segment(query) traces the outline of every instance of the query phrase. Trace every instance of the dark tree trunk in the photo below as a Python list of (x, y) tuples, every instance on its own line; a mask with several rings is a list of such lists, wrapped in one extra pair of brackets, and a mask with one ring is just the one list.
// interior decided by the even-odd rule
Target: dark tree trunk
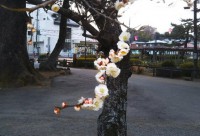
[[(117, 65), (121, 70), (121, 71), (120, 75), (116, 78), (108, 77), (107, 80), (107, 84), (109, 91), (109, 96), (105, 101), (104, 105), (103, 110), (98, 119), (98, 136), (126, 136), (127, 134), (126, 112), (127, 108), (127, 91), (128, 79), (131, 75), (129, 59), (129, 55), (128, 55), (124, 57), (122, 61), (118, 62)], [(121, 32), (121, 28), (120, 28), (119, 24), (111, 25), (107, 25), (106, 31), (103, 32), (103, 35), (101, 32), (101, 37), (99, 37), (99, 42), (101, 42), (102, 46), (102, 48), (101, 48), (104, 52), (106, 56), (108, 56), (110, 49), (117, 49), (117, 45), (115, 44), (119, 41), (118, 37)]]
[[(187, 48), (187, 45), (189, 41), (189, 32), (190, 28), (188, 27), (186, 30), (186, 34), (185, 35), (186, 39), (184, 43), (184, 48)], [(179, 54), (181, 54), (181, 58), (184, 58), (186, 52), (184, 51), (183, 51)]]
[[(39, 75), (34, 69), (32, 65), (30, 64), (26, 46), (26, 21), (27, 17), (26, 13), (22, 13), (10, 11), (0, 7), (0, 86), (9, 86), (13, 85), (22, 86), (28, 84), (36, 83), (37, 79), (38, 79)], [(0, 1), (0, 4), (2, 4), (12, 8), (24, 8), (26, 5), (25, 0), (19, 0), (15, 1), (11, 0), (3, 0), (5, 1)]]
[[(64, 46), (65, 42), (66, 35), (67, 25), (67, 17), (63, 15), (61, 15), (60, 27), (59, 36), (58, 40), (55, 47), (53, 51), (50, 55), (47, 61), (46, 62), (42, 62), (40, 65), (40, 68), (38, 69), (42, 70), (55, 71), (56, 69), (56, 67), (57, 59), (60, 53)], [(65, 0), (63, 4), (63, 8), (67, 8), (65, 9), (69, 8), (69, 1), (67, 0)]]
[(98, 119), (98, 136), (126, 136), (127, 134), (126, 112), (127, 108), (127, 92), (128, 78), (130, 77), (131, 73), (129, 67), (129, 58), (127, 55), (127, 57), (123, 59), (123, 60), (119, 65), (121, 72), (119, 76), (115, 79), (116, 78), (108, 78), (107, 81), (107, 85), (109, 89), (109, 96), (105, 101), (103, 110), (101, 114)]

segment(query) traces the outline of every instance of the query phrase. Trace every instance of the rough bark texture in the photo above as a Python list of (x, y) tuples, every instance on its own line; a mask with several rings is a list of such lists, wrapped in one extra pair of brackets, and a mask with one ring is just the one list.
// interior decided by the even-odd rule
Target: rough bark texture
[[(107, 84), (109, 91), (109, 96), (105, 101), (103, 110), (98, 119), (98, 136), (126, 136), (127, 134), (126, 112), (127, 106), (127, 89), (128, 79), (131, 75), (129, 59), (129, 55), (128, 55), (124, 57), (122, 61), (118, 62), (117, 65), (121, 70), (121, 71), (120, 75), (116, 78), (108, 77), (107, 80)], [(121, 32), (121, 29), (119, 25), (115, 23), (111, 25), (107, 24), (107, 26), (106, 31), (103, 32), (99, 38), (99, 43), (100, 41), (102, 46), (101, 50), (105, 52), (103, 53), (107, 56), (111, 48), (117, 50), (117, 45), (115, 44), (119, 41), (118, 37)]]
[(98, 136), (126, 136), (127, 134), (126, 112), (127, 106), (127, 92), (128, 78), (130, 77), (131, 73), (129, 68), (128, 57), (129, 59), (128, 55), (119, 65), (120, 69), (121, 67), (121, 72), (119, 76), (116, 79), (111, 77), (107, 78), (107, 85), (109, 89), (109, 96), (105, 101), (103, 110), (101, 114), (98, 119)]
[[(0, 86), (12, 86), (10, 85), (18, 86), (22, 86), (27, 84), (31, 84), (36, 82), (39, 75), (34, 69), (32, 65), (30, 64), (26, 46), (26, 21), (27, 17), (26, 13), (22, 13), (10, 11), (2, 8), (0, 6)], [(6, 6), (14, 8), (24, 8), (25, 6), (25, 0), (19, 0), (15, 1), (11, 0), (3, 0), (5, 1), (0, 1), (0, 4), (6, 5)]]
[[(60, 53), (64, 46), (65, 42), (66, 35), (67, 25), (67, 16), (61, 15), (60, 28), (59, 37), (56, 45), (53, 51), (50, 55), (50, 56), (46, 62), (42, 62), (40, 65), (40, 69), (39, 67), (40, 70), (55, 71), (56, 69), (56, 67), (57, 59)], [(69, 1), (67, 0), (65, 0), (63, 4), (63, 8), (67, 8), (65, 9), (69, 8)]]

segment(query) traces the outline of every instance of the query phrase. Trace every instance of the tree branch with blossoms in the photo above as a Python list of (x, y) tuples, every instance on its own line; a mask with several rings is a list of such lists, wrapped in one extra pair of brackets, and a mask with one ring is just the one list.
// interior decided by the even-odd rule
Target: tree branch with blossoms
[(130, 33), (126, 32), (122, 32), (119, 37), (119, 40), (117, 44), (118, 49), (119, 50), (115, 51), (112, 49), (110, 50), (108, 58), (99, 58), (93, 62), (95, 66), (98, 70), (98, 72), (95, 77), (97, 81), (100, 84), (94, 88), (95, 97), (93, 98), (86, 98), (82, 97), (79, 99), (77, 104), (71, 105), (67, 105), (66, 101), (62, 103), (62, 107), (60, 107), (56, 106), (54, 109), (54, 113), (56, 114), (60, 114), (63, 109), (67, 108), (74, 107), (74, 110), (79, 111), (82, 109), (91, 110), (97, 111), (103, 107), (103, 103), (106, 98), (109, 97), (109, 91), (106, 85), (106, 78), (107, 76), (111, 77), (116, 78), (118, 77), (121, 71), (117, 66), (118, 65), (114, 64), (120, 62), (123, 58), (125, 56), (129, 53), (130, 49), (129, 45), (126, 43), (129, 39), (130, 37)]

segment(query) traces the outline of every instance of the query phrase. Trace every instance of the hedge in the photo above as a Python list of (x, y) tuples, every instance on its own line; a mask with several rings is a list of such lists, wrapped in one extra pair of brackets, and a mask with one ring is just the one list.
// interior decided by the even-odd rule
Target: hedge
[(81, 67), (94, 68), (94, 60), (95, 62), (96, 58), (85, 58), (87, 59), (83, 58), (79, 58), (75, 60), (73, 60), (73, 67)]

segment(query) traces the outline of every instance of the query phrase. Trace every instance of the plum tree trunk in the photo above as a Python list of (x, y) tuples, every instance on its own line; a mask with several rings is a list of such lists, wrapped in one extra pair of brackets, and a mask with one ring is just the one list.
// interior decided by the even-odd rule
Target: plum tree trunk
[(98, 119), (98, 136), (126, 136), (127, 134), (126, 112), (127, 108), (127, 92), (128, 78), (130, 77), (131, 73), (129, 68), (128, 57), (128, 55), (119, 65), (121, 72), (119, 76), (116, 79), (111, 77), (107, 78), (107, 85), (109, 89), (109, 96), (105, 101), (103, 110)]
[[(7, 86), (7, 87), (12, 85), (17, 86), (22, 86), (28, 84), (36, 83), (37, 79), (40, 77), (38, 73), (34, 70), (33, 66), (30, 64), (26, 46), (26, 21), (27, 17), (26, 13), (22, 13), (10, 11), (0, 7), (0, 86)], [(19, 0), (15, 1), (11, 0), (2, 0), (4, 1), (0, 1), (0, 4), (13, 8), (24, 8), (26, 3), (25, 4), (25, 0)]]
[[(126, 136), (127, 134), (126, 112), (127, 108), (127, 91), (128, 79), (131, 75), (129, 59), (129, 53), (128, 55), (124, 57), (122, 61), (118, 62), (117, 65), (121, 70), (121, 71), (120, 75), (116, 78), (108, 77), (107, 80), (107, 84), (109, 91), (109, 97), (105, 100), (103, 109), (98, 119), (98, 136)], [(107, 24), (107, 30), (103, 32), (99, 38), (99, 42), (101, 42), (102, 46), (102, 51), (104, 51), (105, 55), (108, 56), (109, 50), (113, 49), (117, 50), (117, 45), (115, 44), (119, 41), (118, 37), (121, 32), (121, 28), (120, 28), (119, 24), (111, 25)]]

